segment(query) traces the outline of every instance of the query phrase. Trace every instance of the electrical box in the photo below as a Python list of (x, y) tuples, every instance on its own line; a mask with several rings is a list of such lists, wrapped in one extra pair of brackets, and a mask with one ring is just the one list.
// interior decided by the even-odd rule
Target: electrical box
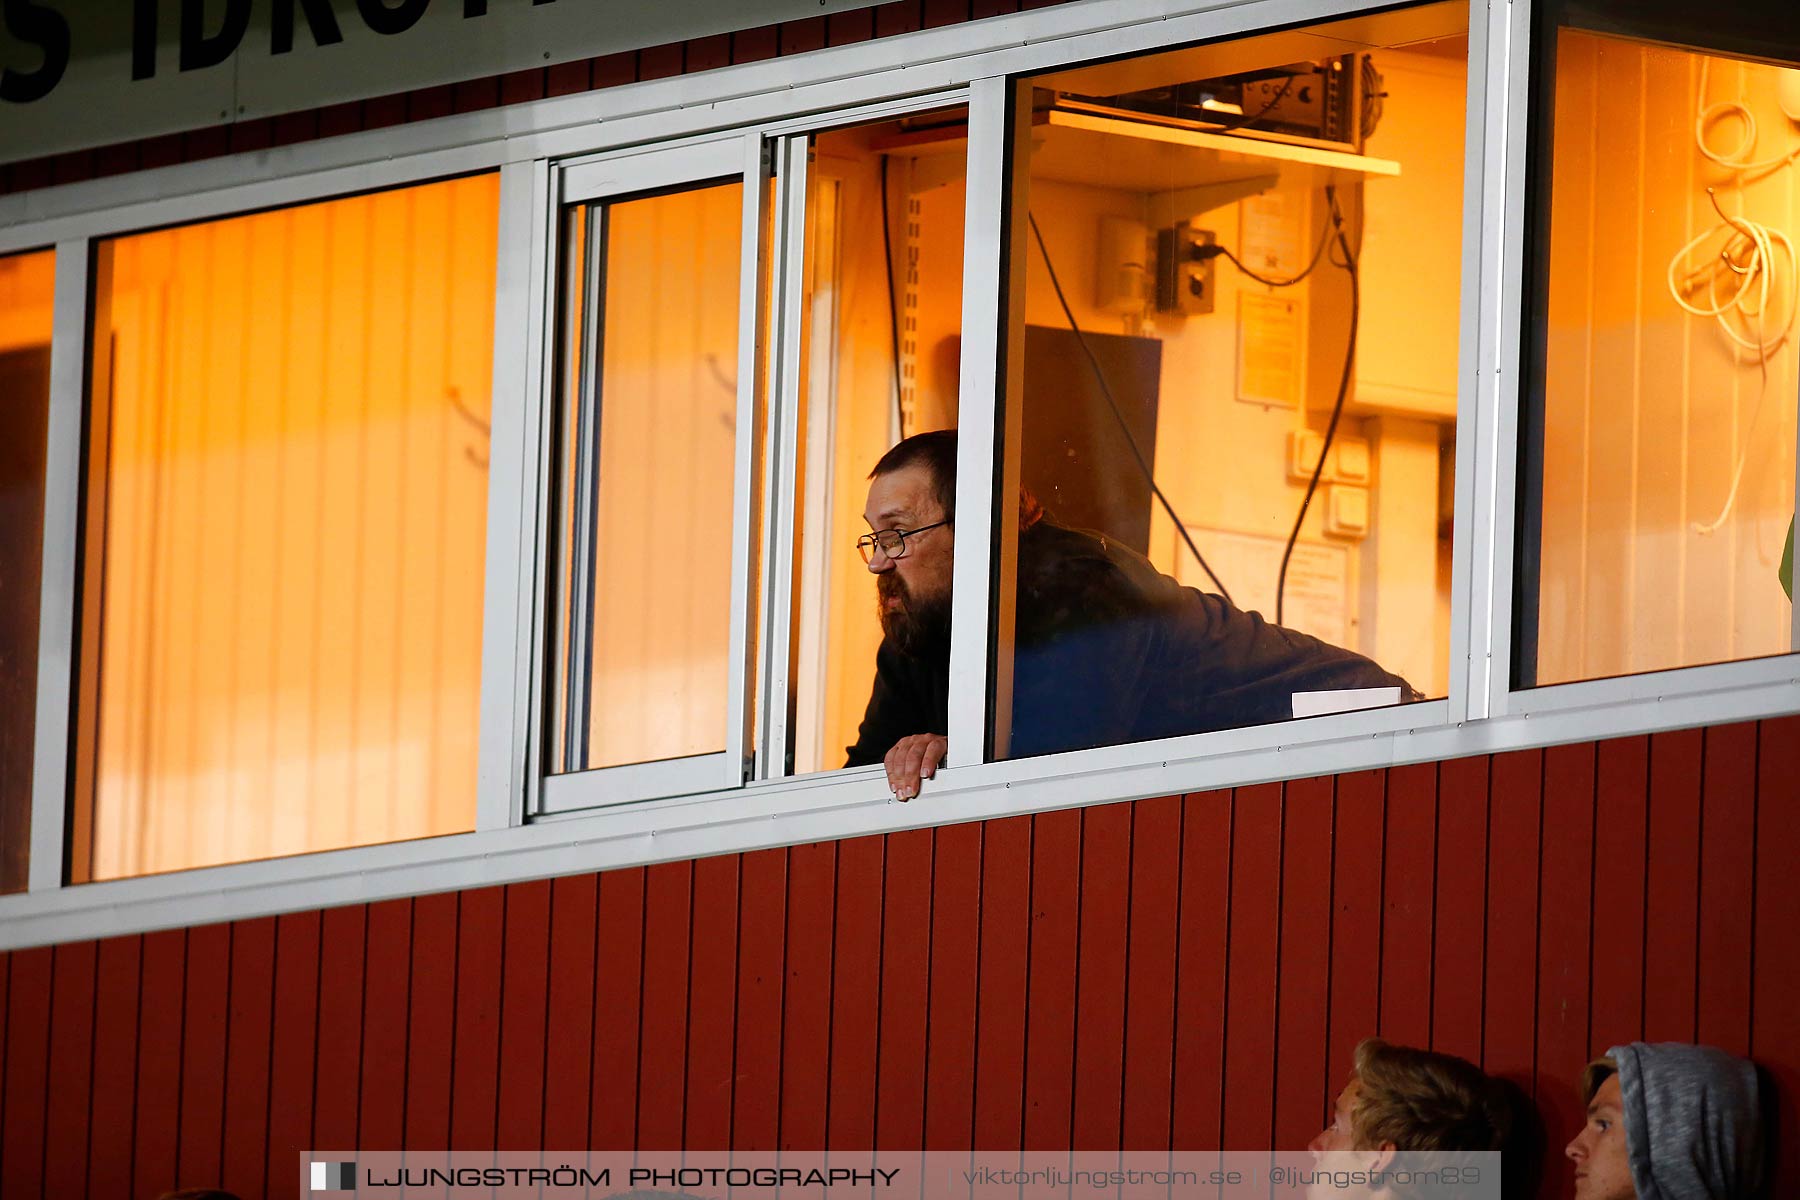
[(1366, 488), (1344, 484), (1334, 484), (1329, 489), (1326, 511), (1325, 530), (1327, 534), (1341, 537), (1360, 538), (1369, 533), (1370, 521), (1369, 494)]
[(1216, 240), (1212, 231), (1197, 229), (1185, 221), (1157, 232), (1157, 266), (1156, 307), (1158, 312), (1186, 316), (1206, 314), (1214, 311), (1215, 283), (1215, 260), (1211, 257), (1202, 257), (1200, 247), (1212, 245)]

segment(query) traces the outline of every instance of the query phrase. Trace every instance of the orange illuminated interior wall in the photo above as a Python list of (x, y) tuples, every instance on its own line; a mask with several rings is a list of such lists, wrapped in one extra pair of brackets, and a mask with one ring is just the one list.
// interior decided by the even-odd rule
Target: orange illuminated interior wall
[(742, 184), (725, 184), (614, 204), (608, 208), (599, 406), (601, 429), (595, 543), (592, 684), (587, 767), (603, 767), (696, 755), (724, 750), (728, 699), (742, 214)]
[[(1758, 132), (1752, 159), (1774, 158), (1796, 146), (1800, 131), (1779, 111), (1776, 68), (1565, 29), (1557, 45), (1537, 681), (1552, 683), (1783, 653), (1790, 649), (1791, 607), (1776, 574), (1794, 504), (1796, 361), (1792, 338), (1768, 359), (1766, 385), (1755, 354), (1736, 349), (1713, 320), (1683, 313), (1669, 291), (1668, 263), (1689, 240), (1721, 220), (1704, 190), (1711, 185), (1724, 209), (1800, 239), (1800, 168), (1792, 165), (1739, 176), (1702, 158), (1695, 141), (1695, 119), (1704, 106), (1739, 101), (1755, 116)], [(1769, 333), (1789, 316), (1795, 263), (1777, 247)], [(1708, 126), (1709, 145), (1729, 151), (1744, 134), (1740, 119), (1724, 116)], [(1741, 486), (1726, 512), (1739, 454), (1746, 447)], [(1705, 246), (1677, 272), (1684, 276), (1710, 253)]]
[(488, 175), (124, 237), (100, 244), (97, 262), (84, 629), (73, 877), (100, 879), (467, 830), (474, 817), (498, 188)]
[(40, 580), (54, 268), (53, 251), (0, 256), (0, 892), (22, 891), (26, 886), (36, 697)]

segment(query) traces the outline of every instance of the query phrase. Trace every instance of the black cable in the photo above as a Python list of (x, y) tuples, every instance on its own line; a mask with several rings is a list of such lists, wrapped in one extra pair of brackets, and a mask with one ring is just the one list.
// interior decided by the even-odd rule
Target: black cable
[(1254, 115), (1246, 117), (1241, 116), (1235, 123), (1223, 123), (1208, 132), (1231, 132), (1253, 124), (1268, 115), (1286, 96), (1293, 86), (1296, 76), (1290, 74), (1268, 103)]
[(1344, 268), (1350, 277), (1351, 291), (1350, 323), (1344, 365), (1336, 398), (1318, 458), (1284, 550), (1278, 580), (1275, 623), (1280, 626), (1283, 621), (1285, 584), (1291, 557), (1312, 498), (1316, 491), (1342, 415), (1353, 370), (1360, 312), (1360, 291), (1356, 256), (1344, 231), (1342, 214), (1337, 204), (1334, 186), (1328, 184), (1325, 190), (1335, 239), (1345, 255), (1341, 263), (1334, 258), (1333, 263)]
[(1028, 214), (1028, 219), (1057, 298), (1071, 329), (1077, 337), (1110, 408), (1141, 471), (1196, 561), (1218, 590), (1219, 595), (1231, 603), (1230, 593), (1202, 555), (1183, 523), (1158, 485), (1114, 397), (1099, 363), (1078, 324), (1061, 286), (1034, 214)]
[(1212, 243), (1200, 248), (1203, 257), (1224, 256), (1243, 274), (1255, 281), (1274, 288), (1280, 288), (1294, 286), (1309, 276), (1318, 264), (1334, 234), (1334, 220), (1328, 213), (1320, 239), (1308, 264), (1298, 275), (1282, 280), (1268, 278), (1250, 268), (1226, 247), (1218, 243)]
[(895, 423), (902, 439), (906, 436), (904, 415), (897, 307), (888, 194), (888, 178), (889, 156), (882, 155), (880, 169), (881, 215), (886, 274), (893, 376)]

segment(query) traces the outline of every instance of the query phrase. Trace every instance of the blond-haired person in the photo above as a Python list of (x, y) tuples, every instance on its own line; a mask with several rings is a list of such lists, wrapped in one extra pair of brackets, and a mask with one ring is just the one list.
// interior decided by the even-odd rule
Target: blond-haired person
[[(1417, 1160), (1414, 1165), (1455, 1165), (1481, 1162), (1464, 1156), (1490, 1151), (1504, 1153), (1508, 1160), (1499, 1193), (1491, 1187), (1466, 1193), (1472, 1195), (1521, 1194), (1531, 1172), (1520, 1159), (1529, 1143), (1529, 1121), (1519, 1089), (1456, 1056), (1367, 1038), (1356, 1046), (1351, 1077), (1336, 1099), (1331, 1123), (1308, 1145), (1318, 1162), (1352, 1166), (1359, 1171), (1393, 1170), (1397, 1153), (1430, 1153), (1437, 1157)], [(1373, 1189), (1365, 1194), (1399, 1197), (1416, 1193), (1397, 1186)], [(1430, 1195), (1463, 1194), (1453, 1189), (1436, 1191)], [(1340, 1188), (1328, 1193), (1337, 1196), (1350, 1194)]]

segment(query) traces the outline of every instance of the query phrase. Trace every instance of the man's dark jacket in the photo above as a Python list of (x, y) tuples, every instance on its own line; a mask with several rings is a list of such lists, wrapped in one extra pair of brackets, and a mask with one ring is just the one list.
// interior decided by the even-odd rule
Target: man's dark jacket
[[(1011, 752), (1016, 757), (1288, 720), (1293, 692), (1398, 686), (1407, 700), (1418, 695), (1405, 681), (1359, 655), (1240, 611), (1224, 598), (1185, 587), (1155, 569), (1142, 555), (1105, 537), (1040, 521), (1020, 536)], [(879, 762), (903, 736), (947, 730), (948, 646), (917, 656), (903, 654), (885, 639), (878, 652), (875, 684), (855, 745), (848, 748), (848, 766)]]

